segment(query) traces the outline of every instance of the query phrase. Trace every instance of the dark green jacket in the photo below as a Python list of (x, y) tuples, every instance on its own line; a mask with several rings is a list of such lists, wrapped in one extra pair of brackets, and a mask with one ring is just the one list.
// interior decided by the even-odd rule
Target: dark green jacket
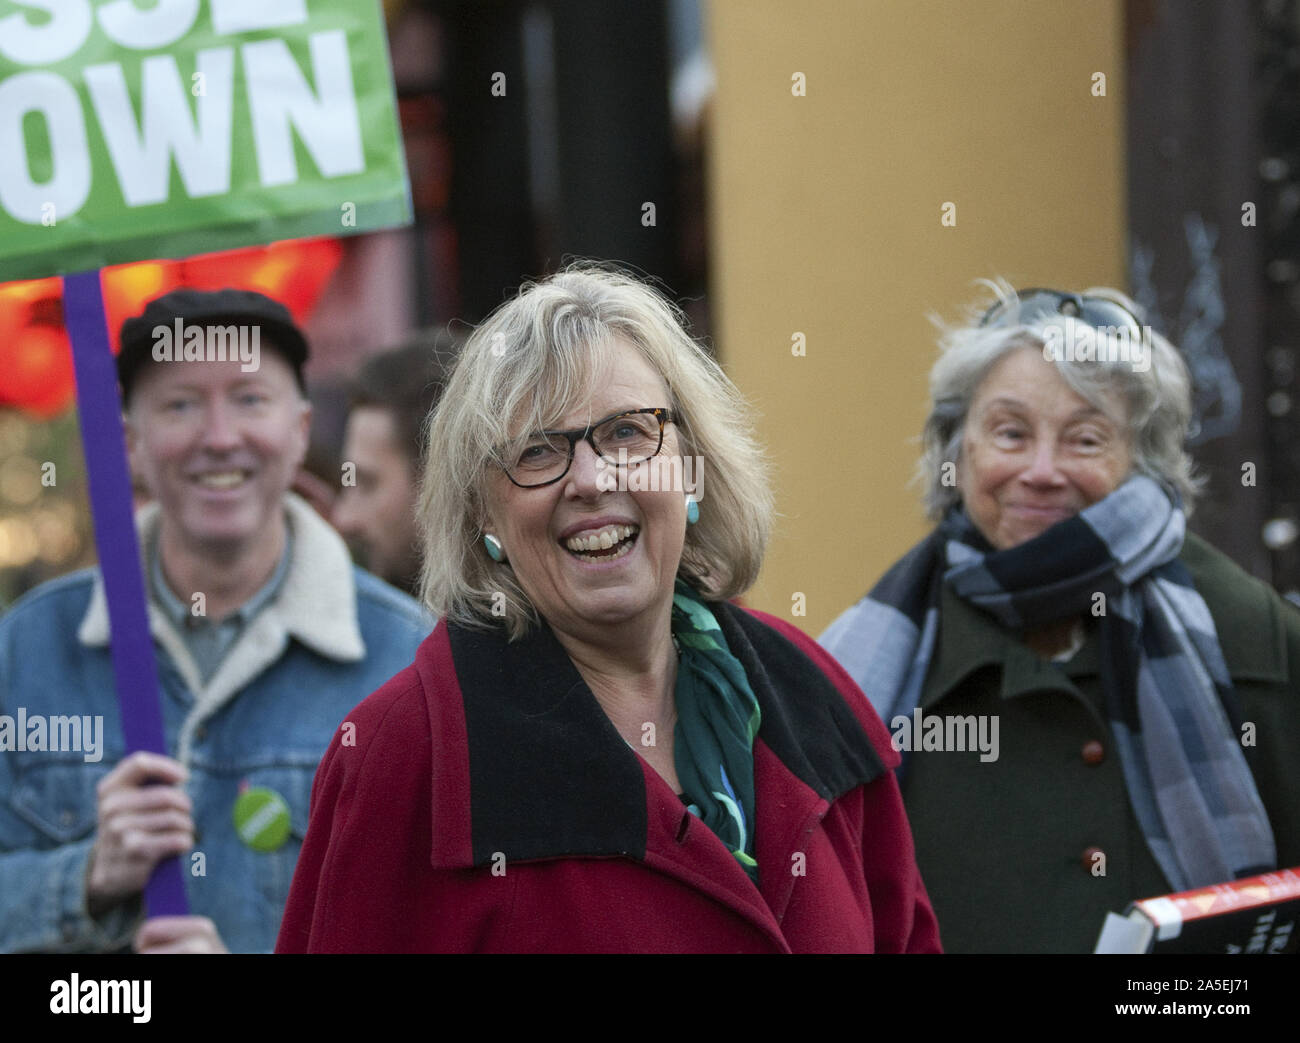
[[(944, 588), (936, 650), (920, 700), (923, 715), (998, 715), (998, 760), (981, 761), (979, 752), (912, 752), (906, 755), (902, 789), (915, 840), (917, 861), (934, 907), (946, 952), (1090, 952), (1107, 911), (1122, 912), (1130, 901), (1173, 890), (1150, 854), (1127, 797), (1123, 773), (1101, 702), (1096, 631), (1090, 627), (1084, 647), (1065, 665), (1043, 660), (987, 615)], [(1203, 541), (1189, 535), (1181, 555), (1213, 617), (1244, 720), (1254, 724), (1255, 744), (1244, 751), (1274, 830), (1280, 868), (1300, 863), (1300, 612)]]

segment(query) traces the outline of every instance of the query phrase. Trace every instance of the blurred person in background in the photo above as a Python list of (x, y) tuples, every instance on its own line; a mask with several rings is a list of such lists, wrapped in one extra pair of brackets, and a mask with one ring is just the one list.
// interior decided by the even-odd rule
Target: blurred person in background
[(363, 363), (352, 389), (342, 457), (345, 469), (350, 463), (355, 473), (345, 474), (342, 489), (334, 506), (333, 522), (352, 548), (359, 563), (394, 586), (415, 594), (419, 582), (421, 538), (416, 523), (416, 501), (423, 455), (423, 425), (443, 391), (444, 375), (460, 343), (452, 334), (425, 331), (401, 348), (373, 356)]
[(919, 473), (935, 531), (891, 568), (866, 597), (839, 617), (820, 639), (858, 682), (905, 751), (902, 787), (922, 869), (950, 952), (1091, 952), (1107, 912), (1122, 912), (1132, 900), (1228, 881), (1300, 862), (1300, 677), (1300, 613), (1185, 527), (1198, 486), (1184, 445), (1191, 410), (1188, 371), (1173, 345), (1141, 323), (1134, 304), (1116, 291), (1014, 290), (999, 282), (994, 306), (946, 332), (930, 378), (931, 400)]
[[(303, 500), (288, 492), (306, 450), (311, 411), (302, 391), (308, 344), (282, 304), (252, 292), (178, 290), (154, 301), (123, 326), (118, 366), (131, 468), (151, 499), (136, 515), (168, 755), (125, 751), (110, 650), (109, 618), (102, 581), (95, 568), (63, 576), (28, 593), (0, 621), (0, 726), (44, 721), (47, 738), (59, 718), (99, 723), (97, 750), (49, 750), (46, 738), (0, 749), (0, 950), (190, 952), (267, 951), (272, 947), (306, 826), (311, 778), (328, 742), (357, 700), (409, 662), (429, 626), (419, 604), (352, 565), (343, 541)], [(141, 892), (157, 862), (198, 848), (202, 860), (182, 863), (192, 916), (143, 918)], [(157, 351), (173, 328), (200, 349), (184, 360)], [(231, 333), (258, 352), (209, 353), (208, 348), (229, 347)]]
[(756, 417), (726, 376), (682, 327), (680, 312), (638, 279), (584, 264), (522, 289), (471, 335), (431, 423), (421, 502), (425, 601), (442, 619), (411, 665), (356, 709), (358, 749), (332, 744), (315, 781), (311, 822), (277, 947), (279, 951), (747, 951), (938, 951), (939, 935), (914, 858), (887, 733), (857, 687), (818, 645), (783, 620), (730, 603), (758, 574), (773, 514), (766, 462), (755, 438)]

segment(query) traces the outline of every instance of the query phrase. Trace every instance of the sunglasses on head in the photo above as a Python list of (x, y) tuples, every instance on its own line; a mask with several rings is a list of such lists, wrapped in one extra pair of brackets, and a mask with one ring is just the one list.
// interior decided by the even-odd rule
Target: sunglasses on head
[(979, 324), (980, 328), (1002, 324), (1014, 315), (1016, 324), (1028, 324), (1041, 319), (1059, 315), (1073, 318), (1092, 326), (1113, 328), (1128, 327), (1142, 337), (1145, 331), (1137, 316), (1128, 308), (1112, 298), (1072, 293), (1042, 288), (1030, 288), (1016, 291), (1016, 302), (998, 301), (986, 311)]

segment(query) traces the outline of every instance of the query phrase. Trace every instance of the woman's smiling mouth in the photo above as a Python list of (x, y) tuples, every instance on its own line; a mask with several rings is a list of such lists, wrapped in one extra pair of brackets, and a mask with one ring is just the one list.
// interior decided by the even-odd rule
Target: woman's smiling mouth
[(606, 525), (599, 528), (583, 532), (564, 539), (561, 543), (569, 553), (581, 560), (595, 563), (612, 561), (626, 556), (635, 545), (640, 529), (637, 525)]

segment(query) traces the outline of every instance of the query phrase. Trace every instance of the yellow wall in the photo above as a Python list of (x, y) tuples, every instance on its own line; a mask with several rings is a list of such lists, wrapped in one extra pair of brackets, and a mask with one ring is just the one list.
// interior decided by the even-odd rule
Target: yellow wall
[[(791, 619), (793, 593), (806, 594), (806, 616), (792, 621), (816, 635), (928, 529), (911, 476), (926, 405), (926, 379), (936, 351), (929, 313), (957, 319), (978, 293), (971, 280), (1001, 274), (1019, 286), (1123, 285), (1124, 258), (1122, 5), (1116, 0), (1013, 2), (1007, 0), (713, 0), (709, 13), (710, 44), (717, 76), (710, 174), (712, 276), (716, 339), (726, 370), (759, 409), (775, 467), (779, 525), (751, 604)], [(941, 206), (956, 203), (956, 227), (941, 227)], [(791, 356), (793, 332), (807, 335), (806, 357)], [(806, 74), (806, 97), (791, 95), (794, 72)], [(1093, 96), (1095, 72), (1105, 73), (1105, 97)]]

